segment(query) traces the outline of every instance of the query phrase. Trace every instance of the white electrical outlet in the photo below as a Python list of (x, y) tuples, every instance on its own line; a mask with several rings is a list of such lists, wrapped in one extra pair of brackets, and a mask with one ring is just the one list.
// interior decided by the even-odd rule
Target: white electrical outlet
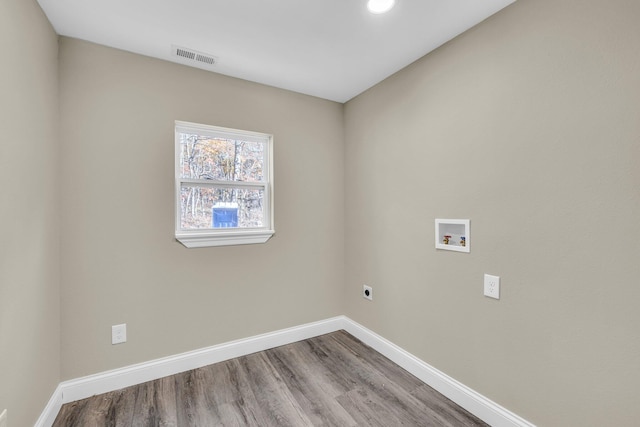
[(0, 427), (6, 427), (8, 426), (7, 415), (7, 408), (0, 413)]
[(116, 344), (125, 343), (127, 340), (126, 329), (126, 324), (121, 324), (119, 325), (113, 325), (112, 328), (112, 344)]
[(491, 298), (498, 299), (500, 298), (500, 277), (487, 274), (484, 274), (484, 295)]
[(372, 292), (372, 287), (365, 285), (363, 285), (363, 297), (366, 299), (371, 300), (373, 299)]

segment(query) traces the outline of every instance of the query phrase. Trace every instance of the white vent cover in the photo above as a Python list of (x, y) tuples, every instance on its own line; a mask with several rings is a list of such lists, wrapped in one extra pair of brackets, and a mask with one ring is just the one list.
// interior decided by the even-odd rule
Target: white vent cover
[(212, 55), (205, 53), (186, 48), (173, 45), (172, 48), (172, 55), (187, 61), (188, 62), (194, 61), (206, 66), (213, 66), (217, 62), (217, 58)]

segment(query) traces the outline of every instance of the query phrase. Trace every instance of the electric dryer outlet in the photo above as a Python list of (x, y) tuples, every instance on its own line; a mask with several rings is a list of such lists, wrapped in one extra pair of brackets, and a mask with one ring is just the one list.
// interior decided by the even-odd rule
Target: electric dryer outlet
[(363, 285), (363, 296), (365, 299), (372, 300), (373, 298), (372, 292), (372, 287), (365, 285)]

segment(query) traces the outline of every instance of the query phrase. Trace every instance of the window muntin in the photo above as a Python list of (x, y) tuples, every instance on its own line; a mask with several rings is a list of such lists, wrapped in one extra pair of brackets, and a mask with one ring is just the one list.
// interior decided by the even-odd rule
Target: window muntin
[(272, 139), (271, 135), (176, 121), (176, 238), (187, 247), (255, 243), (265, 242), (273, 234), (272, 181)]

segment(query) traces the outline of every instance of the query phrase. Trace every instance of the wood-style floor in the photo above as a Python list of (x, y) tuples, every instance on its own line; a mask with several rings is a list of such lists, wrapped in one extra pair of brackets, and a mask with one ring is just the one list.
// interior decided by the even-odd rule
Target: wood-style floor
[(340, 426), (483, 426), (487, 425), (386, 358), (344, 331), (333, 333), (245, 356), (131, 387), (63, 405), (53, 427), (98, 426), (174, 426), (178, 427), (197, 426)]

